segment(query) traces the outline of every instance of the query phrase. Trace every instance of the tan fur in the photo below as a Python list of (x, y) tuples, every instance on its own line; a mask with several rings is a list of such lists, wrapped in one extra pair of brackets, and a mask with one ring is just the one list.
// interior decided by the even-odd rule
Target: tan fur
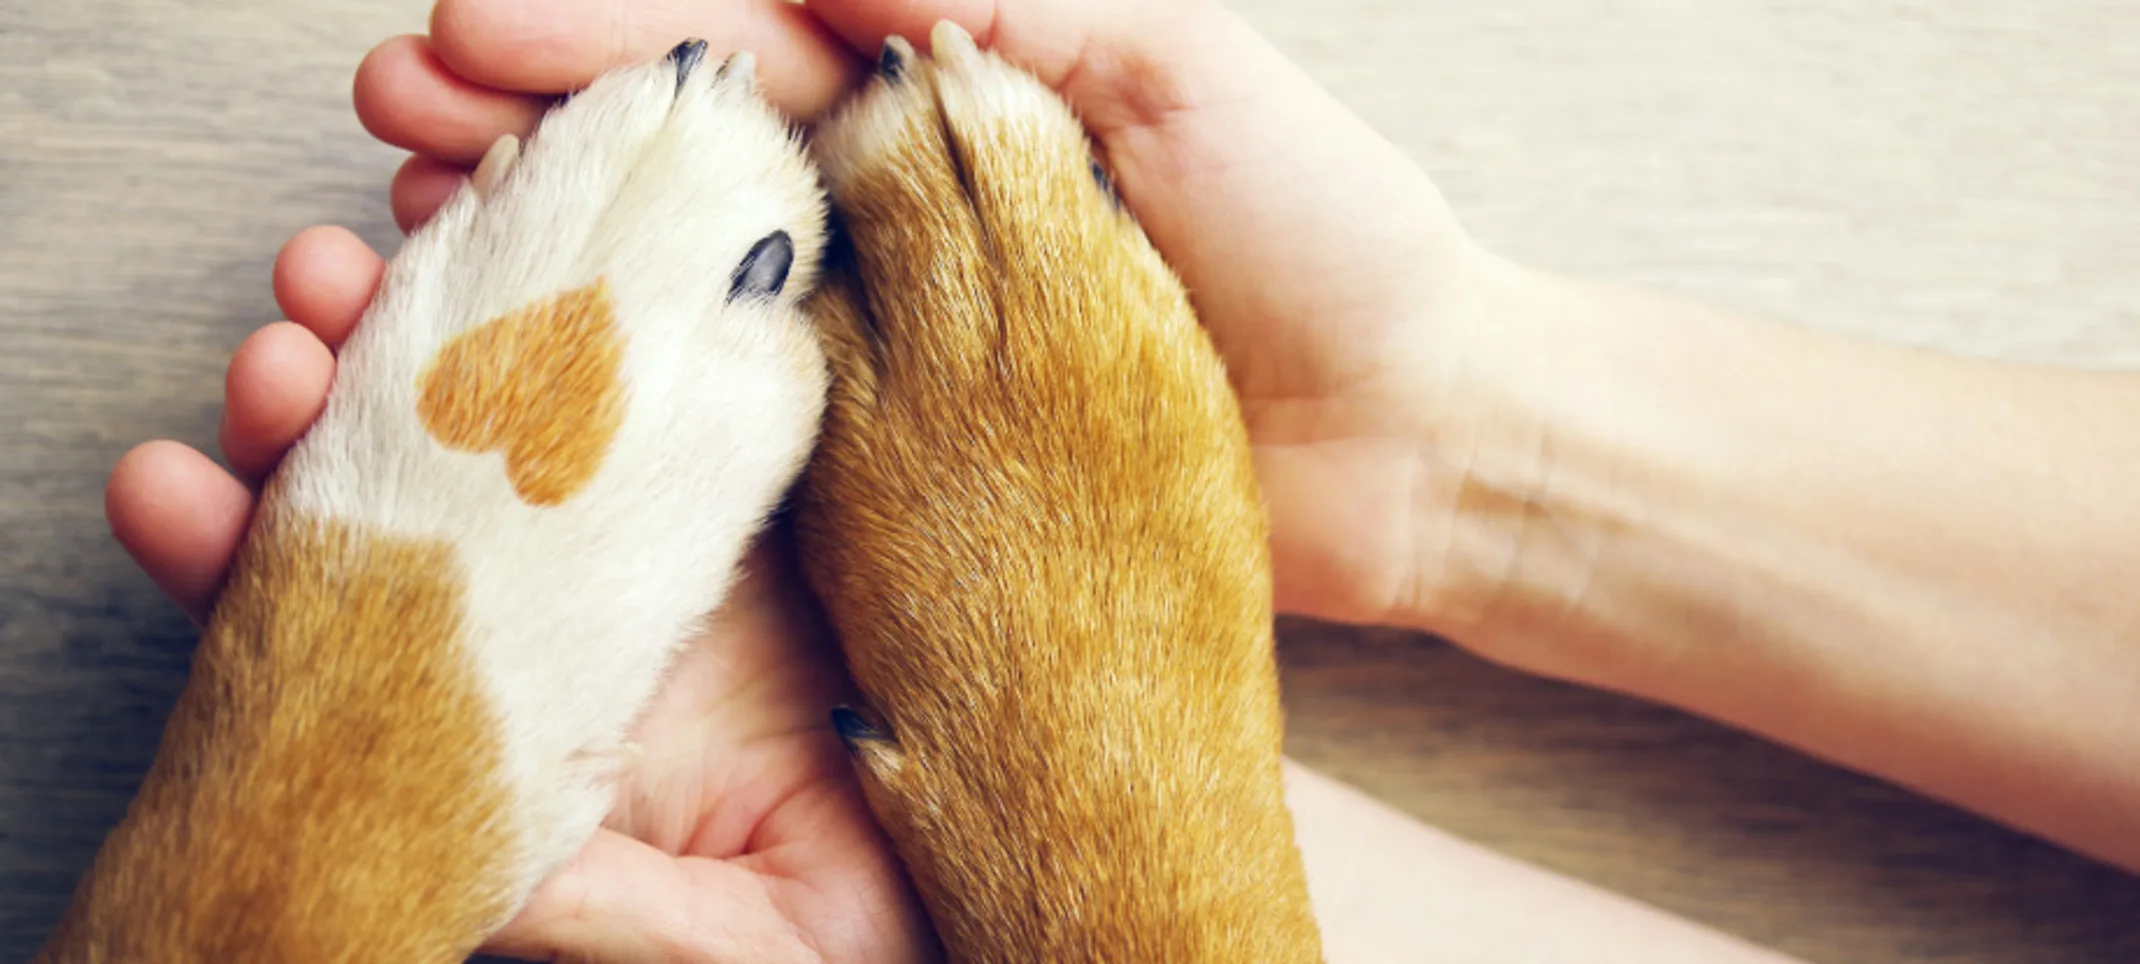
[(167, 728), (160, 754), (126, 820), (110, 839), (41, 961), (92, 964), (96, 962), (456, 962), (464, 959), (507, 909), (508, 895), (482, 887), (509, 858), (505, 789), (494, 782), (499, 753), (469, 666), (450, 642), (460, 629), (460, 587), (446, 546), (374, 537), (334, 523), (285, 517), (271, 493), (236, 565), (235, 576), (197, 653), (192, 678)]
[(1272, 645), (1266, 526), (1242, 423), (1222, 367), (1173, 274), (1094, 179), (1083, 133), (1051, 94), (939, 28), (935, 56), (876, 82), (820, 136), (836, 204), (851, 235), (851, 262), (837, 267), (813, 303), (837, 373), (827, 421), (798, 512), (807, 569), (837, 629), (877, 733), (848, 733), (874, 808), (906, 861), (956, 961), (1281, 962), (1319, 960), (1319, 944), (1280, 782), (1282, 722)]
[(514, 491), (532, 506), (558, 506), (593, 479), (624, 415), (623, 387), (619, 380), (625, 345), (606, 284), (597, 283), (515, 311), (459, 335), (446, 344), (422, 376), (418, 413), (430, 435), (446, 447), (475, 453), (502, 451)]

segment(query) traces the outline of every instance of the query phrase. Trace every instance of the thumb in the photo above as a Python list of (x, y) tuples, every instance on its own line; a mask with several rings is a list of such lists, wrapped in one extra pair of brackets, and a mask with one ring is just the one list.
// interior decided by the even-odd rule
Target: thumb
[(617, 832), (601, 829), (572, 861), (537, 888), (524, 909), (484, 949), (485, 953), (525, 960), (581, 964), (646, 964), (815, 961), (814, 955), (775, 904), (765, 878), (734, 863), (698, 857), (679, 857)]

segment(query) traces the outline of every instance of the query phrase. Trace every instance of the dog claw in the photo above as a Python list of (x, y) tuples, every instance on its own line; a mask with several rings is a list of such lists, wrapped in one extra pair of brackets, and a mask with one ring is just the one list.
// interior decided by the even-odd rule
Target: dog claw
[(831, 721), (836, 731), (844, 742), (852, 749), (858, 744), (888, 740), (887, 735), (870, 723), (858, 712), (850, 708), (842, 706), (831, 711)]
[(1090, 162), (1090, 172), (1096, 185), (1106, 197), (1111, 205), (1117, 208), (1122, 206), (1120, 194), (1111, 176), (1099, 160), (1095, 159)]
[(677, 67), (677, 84), (679, 89), (697, 69), (703, 61), (708, 46), (706, 41), (694, 38), (679, 44), (668, 53), (667, 59)]
[(896, 81), (902, 76), (915, 55), (913, 47), (902, 37), (893, 35), (886, 38), (878, 59), (877, 68), (878, 73), (890, 81)]
[(497, 186), (518, 160), (521, 144), (516, 136), (509, 134), (499, 137), (487, 151), (470, 178), (478, 199), (489, 200)]
[(792, 238), (784, 231), (777, 231), (754, 244), (732, 276), (730, 302), (747, 298), (769, 300), (783, 290), (793, 264), (795, 255)]
[(930, 33), (931, 55), (940, 61), (970, 60), (979, 56), (979, 49), (974, 39), (964, 28), (949, 20), (936, 23)]
[(750, 51), (738, 51), (727, 59), (718, 69), (716, 75), (716, 80), (725, 80), (732, 75), (738, 75), (746, 89), (753, 88), (755, 84), (755, 57)]

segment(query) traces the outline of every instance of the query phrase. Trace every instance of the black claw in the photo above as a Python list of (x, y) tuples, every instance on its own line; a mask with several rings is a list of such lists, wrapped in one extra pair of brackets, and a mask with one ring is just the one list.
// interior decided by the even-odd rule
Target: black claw
[(1109, 174), (1098, 160), (1094, 159), (1090, 163), (1091, 174), (1098, 187), (1113, 205), (1119, 208), (1121, 204), (1120, 196)]
[(699, 39), (691, 39), (683, 42), (671, 50), (666, 59), (677, 65), (677, 82), (679, 89), (703, 61), (708, 46), (706, 41)]
[(881, 49), (877, 64), (877, 72), (889, 81), (896, 81), (903, 75), (907, 67), (907, 55), (901, 50), (901, 46), (894, 37), (888, 37)]
[(733, 274), (730, 301), (746, 298), (769, 299), (782, 292), (794, 260), (794, 249), (792, 239), (785, 231), (776, 231), (755, 244)]
[(858, 743), (882, 741), (886, 739), (886, 734), (872, 725), (857, 712), (847, 707), (842, 706), (831, 710), (831, 721), (837, 733), (851, 749)]

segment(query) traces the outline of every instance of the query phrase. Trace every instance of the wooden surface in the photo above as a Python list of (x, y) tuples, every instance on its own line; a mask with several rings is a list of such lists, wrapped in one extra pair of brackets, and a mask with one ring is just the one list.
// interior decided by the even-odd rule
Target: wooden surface
[[(1324, 82), (1432, 170), (1474, 232), (1518, 257), (1670, 287), (1804, 321), (1973, 352), (2084, 363), (2140, 363), (2140, 3), (2006, 0), (1826, 2), (1506, 0), (1500, 4), (1260, 0), (1243, 8)], [(371, 41), (424, 23), (420, 0), (6, 0), (0, 3), (0, 961), (26, 957), (138, 780), (180, 681), (193, 633), (110, 541), (101, 518), (101, 479), (126, 446), (159, 435), (212, 443), (223, 362), (246, 331), (277, 316), (267, 285), (271, 255), (285, 235), (312, 222), (337, 221), (391, 246), (383, 187), (396, 157), (365, 138), (347, 108), (348, 73)], [(2140, 883), (1872, 782), (1667, 711), (1509, 675), (1425, 639), (1288, 623), (1284, 648), (1297, 754), (1451, 831), (1816, 961), (2105, 962), (2140, 957)]]

